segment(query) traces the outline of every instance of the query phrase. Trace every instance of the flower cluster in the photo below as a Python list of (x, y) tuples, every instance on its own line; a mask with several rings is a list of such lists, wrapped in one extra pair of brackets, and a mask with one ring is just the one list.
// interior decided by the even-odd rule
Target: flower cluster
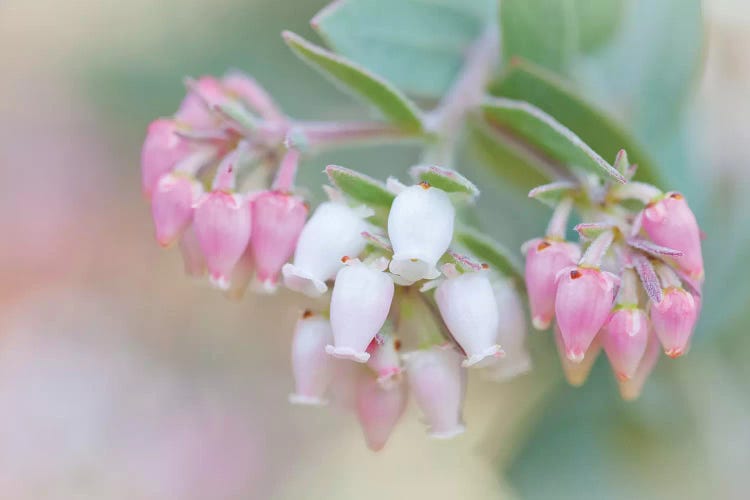
[[(668, 357), (676, 358), (687, 352), (700, 309), (701, 287), (704, 276), (699, 227), (684, 197), (676, 192), (663, 193), (653, 186), (638, 182), (615, 184), (584, 178), (577, 182), (560, 182), (535, 188), (529, 195), (547, 201), (554, 200), (556, 206), (545, 237), (532, 240), (525, 245), (526, 264), (525, 275), (533, 326), (544, 331), (555, 321), (554, 332), (563, 367), (569, 382), (574, 385), (583, 384), (601, 348), (606, 353), (625, 399), (635, 399), (658, 359), (661, 346)], [(581, 245), (564, 239), (568, 213), (575, 205), (586, 222), (574, 227), (581, 237)], [(635, 172), (634, 166), (629, 165), (625, 153), (621, 151), (615, 163), (628, 181)]]
[[(307, 217), (308, 208), (302, 199), (291, 192), (299, 154), (283, 145), (289, 120), (280, 112), (266, 92), (250, 77), (233, 72), (222, 79), (205, 77), (189, 82), (189, 91), (173, 118), (160, 118), (150, 124), (142, 152), (142, 186), (145, 196), (150, 199), (157, 240), (165, 248), (179, 241), (187, 272), (200, 277), (207, 272), (212, 283), (233, 295), (241, 296), (254, 273), (260, 289), (275, 290), (281, 268), (294, 251), (297, 239)], [(276, 176), (272, 184), (268, 181), (275, 170)]]
[[(318, 404), (347, 393), (343, 405), (355, 409), (369, 447), (375, 450), (382, 448), (404, 410), (410, 393), (421, 410), (432, 437), (447, 439), (463, 432), (462, 409), (468, 367), (478, 367), (497, 379), (508, 378), (531, 368), (525, 345), (526, 327), (521, 303), (512, 280), (450, 247), (454, 239), (455, 205), (461, 198), (423, 181), (407, 187), (390, 178), (387, 187), (394, 197), (384, 213), (353, 206), (338, 191), (329, 191), (334, 199), (317, 208), (303, 230), (292, 262), (282, 269), (287, 287), (316, 297), (325, 293), (332, 281), (329, 310), (315, 313), (307, 310), (297, 324), (292, 347), (292, 359), (297, 391), (289, 398), (293, 403)], [(459, 175), (433, 167), (429, 171), (446, 176)]]

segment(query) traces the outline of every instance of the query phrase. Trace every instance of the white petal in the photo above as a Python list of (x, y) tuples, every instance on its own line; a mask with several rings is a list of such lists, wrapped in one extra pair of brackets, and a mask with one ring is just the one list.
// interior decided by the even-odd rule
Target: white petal
[(322, 296), (326, 292), (328, 288), (326, 284), (311, 274), (299, 268), (292, 264), (288, 263), (282, 267), (282, 273), (285, 285), (290, 289), (304, 294), (314, 298)]
[(295, 381), (296, 390), (289, 398), (290, 402), (297, 404), (321, 405), (327, 403), (324, 397), (332, 380), (333, 374), (333, 361), (325, 352), (325, 347), (333, 338), (330, 322), (322, 316), (312, 315), (300, 319), (297, 323), (292, 344), (292, 365)]

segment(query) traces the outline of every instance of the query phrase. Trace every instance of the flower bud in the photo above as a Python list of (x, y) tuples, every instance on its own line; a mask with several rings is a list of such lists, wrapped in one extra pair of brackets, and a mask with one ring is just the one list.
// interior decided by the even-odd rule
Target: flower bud
[(314, 297), (322, 295), (327, 289), (325, 282), (333, 278), (343, 265), (341, 259), (345, 256), (355, 257), (360, 254), (367, 244), (361, 234), (367, 227), (365, 221), (352, 209), (342, 203), (326, 202), (318, 207), (300, 233), (292, 264), (285, 264), (282, 269), (286, 286), (293, 290), (301, 292)]
[(583, 385), (587, 379), (596, 360), (601, 350), (601, 341), (596, 336), (589, 346), (583, 358), (580, 362), (574, 362), (570, 360), (566, 354), (565, 346), (563, 340), (559, 327), (555, 325), (554, 332), (556, 345), (565, 377), (569, 384), (575, 387), (579, 387)]
[(356, 407), (358, 417), (368, 448), (374, 451), (379, 451), (384, 447), (393, 430), (406, 409), (408, 397), (405, 383), (398, 383), (391, 387), (385, 388), (373, 377), (368, 374), (363, 374), (358, 377)]
[(295, 382), (295, 393), (290, 395), (289, 399), (293, 404), (321, 405), (327, 403), (324, 397), (333, 378), (333, 359), (325, 353), (325, 346), (333, 340), (330, 322), (322, 316), (306, 311), (297, 323), (292, 343), (292, 365)]
[(251, 230), (251, 212), (250, 205), (239, 195), (220, 190), (215, 190), (202, 198), (196, 205), (194, 215), (194, 226), (197, 237), (206, 260), (211, 280), (220, 288), (225, 289), (229, 287), (231, 272), (241, 257), (249, 242)]
[(671, 287), (664, 290), (663, 300), (657, 304), (652, 304), (650, 314), (653, 328), (668, 357), (675, 358), (686, 353), (697, 318), (697, 305), (693, 296), (682, 288)]
[(648, 341), (650, 328), (647, 315), (642, 309), (634, 308), (621, 308), (613, 311), (602, 332), (602, 343), (613, 370), (618, 380), (627, 380), (633, 377), (644, 355)]
[(371, 355), (366, 365), (376, 373), (378, 382), (385, 387), (399, 381), (401, 373), (401, 363), (398, 351), (400, 350), (400, 341), (392, 335), (377, 334), (375, 338), (370, 344), (366, 351)]
[(659, 342), (655, 335), (650, 335), (644, 355), (634, 374), (630, 379), (618, 381), (621, 397), (628, 402), (637, 399), (640, 395), (643, 387), (658, 361), (660, 353)]
[(216, 127), (219, 123), (219, 119), (212, 110), (211, 107), (222, 103), (226, 98), (226, 93), (219, 80), (211, 76), (203, 76), (193, 83), (191, 88), (186, 96), (183, 100), (175, 116), (176, 120), (187, 123), (192, 127), (198, 129), (208, 129)]
[(252, 202), (252, 233), (253, 237), (250, 242), (256, 268), (256, 275), (265, 290), (275, 290), (281, 268), (293, 254), (297, 241), (306, 219), (308, 210), (306, 205), (300, 198), (280, 192), (267, 191), (258, 195)]
[(385, 264), (366, 265), (355, 259), (347, 259), (347, 265), (337, 273), (330, 305), (330, 314), (335, 344), (327, 346), (325, 351), (336, 357), (362, 362), (366, 362), (371, 356), (365, 350), (380, 330), (388, 316), (394, 292), (394, 284), (390, 276), (384, 272)]
[(531, 358), (526, 345), (527, 333), (527, 326), (524, 310), (521, 301), (515, 288), (509, 280), (504, 279), (493, 284), (493, 289), (498, 308), (500, 321), (499, 322), (498, 339), (505, 352), (505, 356), (496, 360), (488, 366), (486, 372), (487, 378), (498, 381), (507, 380), (531, 370), (532, 366)]
[(664, 198), (650, 204), (644, 209), (641, 221), (641, 226), (653, 242), (659, 245), (680, 251), (683, 255), (674, 257), (675, 262), (694, 279), (701, 280), (704, 275), (699, 226), (683, 195), (674, 192), (666, 194)]
[(203, 192), (202, 186), (196, 180), (189, 176), (172, 173), (168, 173), (161, 177), (153, 193), (152, 204), (152, 215), (155, 226), (157, 240), (161, 246), (166, 247), (170, 245), (179, 238), (192, 221), (193, 215), (193, 205)]
[(577, 363), (581, 362), (592, 341), (605, 323), (613, 306), (615, 294), (615, 278), (609, 274), (593, 268), (576, 267), (561, 272), (558, 282), (555, 304), (555, 310), (558, 324), (564, 343), (566, 356), (570, 361)]
[(575, 265), (580, 257), (580, 249), (576, 245), (566, 242), (543, 239), (538, 239), (531, 242), (526, 254), (525, 278), (528, 294), (533, 326), (539, 330), (547, 330), (554, 316), (556, 289), (557, 289), (556, 276), (564, 268)]
[(463, 362), (463, 366), (471, 366), (490, 356), (501, 356), (503, 351), (497, 343), (499, 320), (498, 310), (491, 284), (485, 271), (470, 272), (446, 279), (439, 286), (435, 294), (435, 298), (444, 322), (456, 341), (466, 353), (467, 359)]
[(435, 268), (438, 261), (448, 248), (452, 240), (455, 215), (455, 210), (447, 194), (441, 190), (423, 183), (406, 188), (398, 194), (392, 204), (388, 219), (388, 233), (394, 252), (390, 267), (391, 272), (411, 282), (436, 278), (441, 273)]
[(154, 121), (149, 125), (146, 137), (143, 144), (141, 157), (142, 173), (142, 188), (145, 195), (150, 198), (160, 178), (171, 171), (177, 163), (190, 153), (190, 144), (175, 133), (177, 127), (174, 121), (162, 118)]
[(466, 372), (461, 366), (461, 356), (452, 346), (434, 346), (428, 349), (415, 351), (405, 354), (406, 371), (411, 391), (428, 425), (430, 436), (439, 439), (447, 439), (463, 433), (465, 429), (462, 420), (462, 409), (465, 392)]
[(183, 261), (185, 273), (189, 276), (196, 277), (203, 277), (206, 273), (206, 262), (194, 229), (193, 225), (189, 225), (183, 233), (179, 243), (179, 246)]
[(260, 84), (256, 80), (249, 76), (234, 70), (222, 79), (223, 87), (229, 92), (240, 99), (248, 106), (250, 110), (258, 113), (265, 119), (274, 122), (284, 121), (285, 117), (277, 107), (272, 98)]

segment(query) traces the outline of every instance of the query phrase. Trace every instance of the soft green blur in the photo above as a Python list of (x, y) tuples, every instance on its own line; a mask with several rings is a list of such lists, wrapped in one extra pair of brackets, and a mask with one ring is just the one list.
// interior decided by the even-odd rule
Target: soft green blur
[[(172, 114), (184, 93), (182, 78), (238, 68), (254, 75), (292, 116), (313, 119), (359, 118), (370, 112), (297, 60), (278, 35), (285, 28), (319, 42), (306, 22), (326, 3), (321, 0), (81, 0), (73, 2), (6, 0), (0, 5), (0, 178), (3, 186), (0, 201), (0, 334), (0, 498), (194, 499), (299, 498), (747, 498), (746, 472), (750, 466), (750, 340), (745, 332), (750, 319), (750, 223), (747, 215), (750, 178), (745, 162), (750, 108), (750, 7), (745, 0), (708, 0), (703, 5), (704, 33), (682, 9), (657, 11), (666, 0), (592, 1), (583, 11), (607, 28), (585, 34), (588, 50), (575, 64), (574, 77), (587, 97), (620, 118), (663, 167), (671, 187), (686, 193), (706, 234), (704, 245), (707, 279), (702, 318), (689, 356), (676, 361), (661, 360), (640, 401), (623, 403), (605, 361), (600, 358), (588, 383), (578, 390), (564, 384), (550, 337), (532, 334), (536, 372), (503, 385), (471, 380), (465, 416), (469, 432), (453, 442), (428, 441), (412, 407), (383, 452), (374, 455), (365, 448), (353, 415), (289, 406), (285, 399), (292, 385), (288, 356), (291, 329), (298, 312), (310, 303), (285, 291), (274, 297), (250, 295), (237, 304), (183, 275), (178, 252), (161, 250), (153, 239), (148, 208), (140, 193), (139, 152), (145, 128), (154, 117)], [(463, 171), (482, 187), (479, 218), (488, 232), (512, 248), (543, 231), (548, 210), (480, 164), (480, 156), (468, 150)], [(419, 157), (414, 147), (392, 146), (328, 153), (305, 162), (299, 183), (320, 201), (324, 166), (332, 162), (379, 176), (400, 175)], [(684, 96), (671, 108), (672, 79), (685, 73)]]

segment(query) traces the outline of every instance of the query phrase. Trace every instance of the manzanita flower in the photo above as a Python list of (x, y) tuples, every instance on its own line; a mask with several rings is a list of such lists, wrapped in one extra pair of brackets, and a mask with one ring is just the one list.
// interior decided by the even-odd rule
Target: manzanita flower
[(532, 318), (532, 323), (537, 330), (547, 330), (554, 316), (556, 292), (557, 288), (556, 277), (561, 270), (575, 264), (580, 257), (580, 250), (578, 246), (571, 243), (549, 239), (538, 239), (530, 241), (526, 252), (525, 278)]
[(448, 248), (452, 240), (455, 215), (455, 210), (448, 196), (445, 192), (426, 183), (422, 183), (407, 188), (400, 192), (393, 201), (388, 219), (388, 233), (394, 252), (390, 267), (390, 271), (411, 283), (422, 279), (434, 279), (440, 274), (436, 267), (438, 261)]
[(161, 246), (167, 247), (179, 238), (192, 221), (193, 215), (193, 205), (203, 192), (202, 186), (192, 176), (176, 173), (169, 173), (160, 178), (152, 197), (152, 214), (155, 226), (157, 240)]
[(559, 276), (555, 304), (556, 317), (565, 348), (565, 355), (571, 361), (579, 363), (583, 360), (585, 354), (594, 338), (605, 323), (613, 306), (615, 295), (616, 280), (612, 275), (594, 268), (575, 267), (561, 271)]
[(216, 190), (206, 195), (196, 204), (194, 215), (194, 228), (203, 253), (205, 257), (210, 277), (213, 283), (224, 290), (229, 287), (232, 270), (240, 259), (248, 244), (251, 232), (251, 210), (250, 205), (243, 196), (222, 190)]
[(393, 335), (379, 333), (371, 342), (367, 350), (370, 355), (366, 365), (376, 373), (378, 382), (385, 386), (387, 386), (398, 381), (402, 372), (399, 352), (401, 342)]
[(677, 264), (693, 278), (700, 281), (704, 275), (699, 226), (693, 213), (684, 197), (678, 193), (672, 192), (666, 194), (663, 198), (646, 206), (641, 217), (641, 225), (652, 241), (659, 245), (680, 251), (683, 255), (673, 257)]
[(583, 386), (601, 350), (601, 343), (598, 336), (593, 339), (580, 362), (571, 361), (566, 354), (566, 349), (563, 338), (558, 325), (555, 323), (554, 332), (555, 340), (561, 364), (565, 377), (569, 384), (575, 387)]
[(408, 398), (406, 386), (403, 382), (385, 388), (371, 374), (360, 374), (357, 386), (356, 408), (357, 414), (368, 447), (373, 451), (379, 451), (384, 447), (393, 430), (406, 409)]
[(650, 334), (650, 329), (648, 317), (644, 311), (636, 307), (625, 307), (615, 309), (611, 314), (609, 319), (601, 334), (603, 347), (618, 380), (626, 380), (633, 377), (644, 355)]
[(506, 354), (489, 365), (485, 371), (487, 377), (493, 380), (507, 380), (531, 370), (532, 362), (526, 343), (528, 331), (523, 307), (519, 296), (513, 283), (506, 279), (502, 279), (493, 283), (493, 289), (498, 309), (500, 319), (498, 333), (498, 339)]
[(640, 395), (643, 387), (658, 361), (660, 353), (659, 341), (655, 335), (650, 335), (645, 352), (634, 374), (630, 379), (622, 380), (617, 380), (622, 398), (627, 401), (631, 401), (637, 399)]
[(302, 199), (293, 195), (276, 191), (266, 191), (256, 196), (252, 202), (252, 238), (250, 242), (256, 268), (256, 277), (264, 289), (269, 290), (275, 289), (281, 269), (294, 252), (297, 241), (304, 225), (308, 210), (307, 206)]
[(152, 193), (161, 177), (173, 170), (176, 164), (190, 154), (191, 150), (190, 144), (176, 133), (178, 127), (175, 121), (163, 118), (154, 121), (149, 125), (146, 137), (143, 144), (141, 156), (142, 178), (142, 187), (144, 195), (150, 198)]
[(462, 409), (465, 392), (466, 374), (461, 365), (462, 357), (450, 344), (411, 352), (405, 356), (406, 370), (410, 388), (416, 402), (423, 414), (429, 429), (429, 436), (440, 439), (448, 439), (464, 432), (465, 428), (462, 419)]
[(333, 359), (325, 353), (325, 348), (333, 339), (330, 323), (326, 317), (306, 311), (297, 322), (292, 343), (292, 365), (296, 390), (289, 398), (290, 402), (297, 404), (320, 405), (326, 403), (325, 396), (333, 377), (334, 372)]
[(442, 318), (451, 334), (467, 355), (467, 359), (463, 362), (464, 367), (474, 365), (490, 356), (500, 356), (503, 352), (498, 342), (499, 313), (491, 284), (485, 270), (455, 275), (445, 280), (438, 286), (435, 296)]
[(230, 71), (222, 80), (223, 87), (231, 94), (242, 100), (251, 110), (260, 114), (263, 118), (272, 122), (280, 122), (286, 119), (275, 103), (273, 99), (263, 87), (253, 78), (243, 73), (236, 71)]
[(666, 355), (674, 359), (684, 354), (687, 350), (697, 318), (698, 308), (693, 296), (682, 288), (670, 287), (663, 291), (663, 299), (660, 303), (651, 305), (650, 315), (654, 330), (660, 341)]
[(384, 272), (388, 263), (381, 258), (370, 264), (365, 264), (356, 259), (345, 258), (345, 266), (337, 273), (330, 304), (330, 316), (334, 339), (334, 344), (326, 346), (326, 351), (333, 356), (365, 363), (371, 356), (365, 351), (386, 321), (394, 294), (394, 284), (390, 276)]
[(326, 202), (318, 207), (300, 233), (292, 264), (283, 265), (282, 271), (286, 286), (293, 290), (315, 297), (324, 294), (328, 288), (325, 282), (333, 278), (343, 265), (341, 260), (343, 256), (356, 257), (365, 249), (366, 241), (361, 235), (367, 228), (367, 224), (355, 210), (342, 203)]

